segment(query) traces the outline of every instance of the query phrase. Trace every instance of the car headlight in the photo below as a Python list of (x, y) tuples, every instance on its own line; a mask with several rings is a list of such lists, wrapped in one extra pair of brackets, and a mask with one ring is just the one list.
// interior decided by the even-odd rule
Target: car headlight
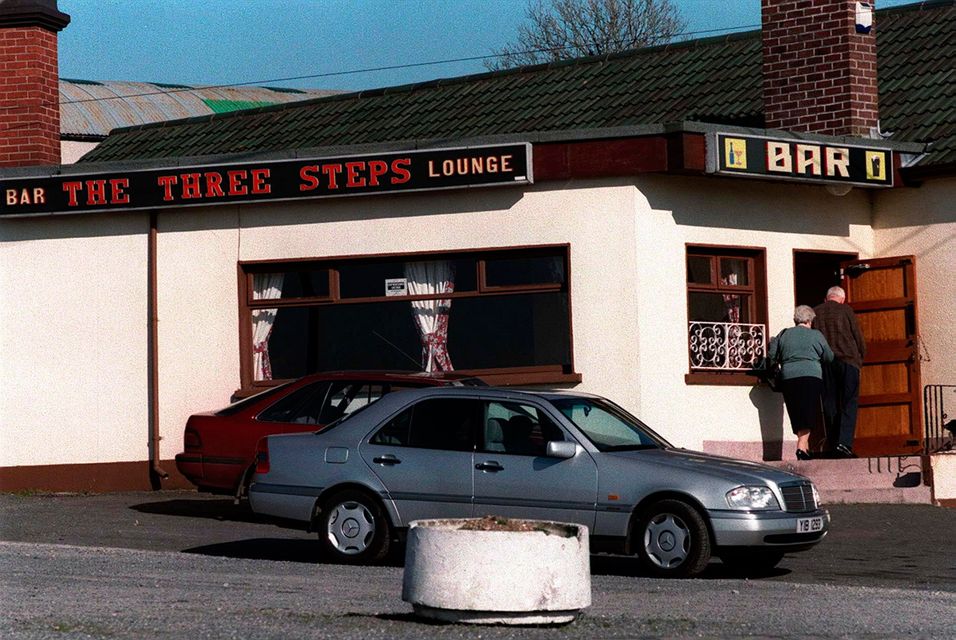
[(821, 500), (820, 495), (815, 485), (811, 482), (811, 488), (815, 506), (818, 507), (821, 505)]
[(779, 509), (779, 504), (776, 498), (770, 489), (765, 486), (742, 486), (729, 491), (726, 495), (727, 501), (731, 508), (738, 509), (768, 510), (775, 509)]

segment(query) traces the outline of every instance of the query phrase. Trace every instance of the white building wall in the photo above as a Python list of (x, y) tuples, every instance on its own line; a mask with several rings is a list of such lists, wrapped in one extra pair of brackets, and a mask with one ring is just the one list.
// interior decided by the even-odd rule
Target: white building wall
[(148, 440), (147, 363), (147, 215), (125, 214), (0, 221), (0, 375), (4, 381), (0, 399), (0, 466), (34, 465), (145, 460)]
[[(766, 249), (771, 333), (792, 324), (794, 249), (857, 252), (862, 256), (917, 254), (923, 336), (932, 361), (923, 364), (924, 382), (952, 382), (953, 332), (946, 313), (953, 301), (955, 222), (948, 208), (956, 181), (928, 183), (918, 191), (881, 192), (876, 199), (876, 231), (871, 228), (871, 193), (858, 190), (837, 198), (820, 187), (718, 179), (652, 176), (629, 180), (586, 181), (509, 189), (485, 189), (164, 211), (159, 214), (158, 281), (161, 458), (168, 460), (181, 450), (182, 428), (189, 413), (223, 407), (239, 384), (239, 349), (237, 261), (309, 258), (570, 243), (574, 367), (584, 378), (578, 389), (605, 394), (634, 412), (678, 446), (701, 449), (707, 441), (755, 442), (792, 439), (780, 396), (761, 387), (687, 385), (685, 250), (686, 243), (761, 247)], [(0, 370), (6, 385), (0, 397), (0, 466), (145, 460), (148, 456), (147, 214), (96, 215), (0, 222)]]
[[(794, 439), (780, 396), (764, 387), (685, 384), (685, 376), (688, 372), (685, 244), (704, 244), (755, 247), (766, 249), (770, 336), (791, 325), (794, 305), (793, 255), (794, 249), (857, 252), (866, 258), (872, 251), (868, 194), (855, 190), (843, 198), (830, 195), (823, 187), (738, 180), (654, 176), (638, 179), (636, 252), (638, 256), (639, 324), (639, 395), (643, 400), (639, 416), (678, 446), (701, 450), (707, 440), (753, 443)], [(754, 454), (745, 447), (740, 454)]]
[(238, 304), (237, 261), (308, 258), (569, 243), (571, 247), (572, 322), (575, 369), (586, 373), (583, 388), (602, 391), (634, 410), (638, 409), (636, 351), (621, 346), (633, 340), (637, 319), (633, 187), (624, 180), (577, 184), (576, 188), (480, 189), (360, 198), (331, 199), (160, 213), (159, 260), (160, 286), (159, 310), (161, 456), (168, 460), (182, 449), (182, 428), (190, 413), (224, 406), (239, 383)]
[(61, 140), (61, 164), (72, 164), (77, 162), (80, 158), (99, 144), (98, 142), (73, 141), (67, 140)]
[(875, 200), (874, 217), (875, 255), (881, 257), (915, 255), (918, 298), (919, 331), (921, 338), (921, 384), (956, 384), (956, 319), (953, 314), (956, 307), (956, 178), (926, 180), (919, 188), (881, 192)]

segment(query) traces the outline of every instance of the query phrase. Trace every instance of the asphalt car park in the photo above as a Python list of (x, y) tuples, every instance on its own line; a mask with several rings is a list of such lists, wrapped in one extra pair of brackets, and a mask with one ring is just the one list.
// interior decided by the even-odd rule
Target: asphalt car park
[(592, 605), (570, 626), (535, 628), (437, 626), (420, 622), (401, 599), (402, 555), (397, 551), (383, 567), (333, 565), (321, 556), (315, 536), (258, 518), (229, 499), (184, 490), (102, 495), (0, 495), (0, 597), (5, 612), (0, 622), (0, 637), (17, 639), (183, 637), (226, 638), (464, 638), (539, 638), (728, 637), (825, 638), (952, 637), (952, 612), (956, 606), (956, 552), (947, 534), (956, 528), (956, 511), (917, 505), (832, 505), (832, 533), (812, 551), (786, 556), (772, 573), (757, 579), (739, 579), (714, 560), (697, 580), (659, 580), (647, 576), (633, 558), (592, 555)]
[[(253, 560), (282, 561), (313, 565), (330, 563), (322, 554), (316, 536), (283, 522), (261, 518), (229, 498), (190, 491), (161, 491), (86, 495), (26, 495), (0, 494), (0, 541), (170, 552)], [(956, 510), (922, 505), (868, 504), (852, 505), (828, 505), (832, 520), (830, 535), (812, 550), (785, 556), (779, 565), (760, 580), (808, 584), (956, 591), (956, 552), (950, 532), (956, 530)], [(595, 575), (617, 575), (646, 578), (635, 558), (607, 555), (592, 555), (592, 570)], [(706, 580), (734, 577), (715, 559), (700, 576)], [(403, 563), (402, 549), (396, 549), (385, 564), (398, 567)], [(356, 575), (362, 575), (362, 567), (355, 567)]]

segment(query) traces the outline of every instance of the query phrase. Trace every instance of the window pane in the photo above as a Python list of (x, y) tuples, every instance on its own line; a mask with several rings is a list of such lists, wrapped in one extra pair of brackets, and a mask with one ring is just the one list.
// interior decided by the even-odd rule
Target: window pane
[(751, 295), (726, 294), (705, 292), (689, 292), (689, 320), (694, 321), (752, 323), (749, 309)]
[[(387, 295), (386, 281), (408, 279), (410, 274), (406, 271), (406, 261), (386, 261), (367, 263), (344, 263), (338, 267), (340, 283), (340, 294), (342, 298), (382, 297)], [(477, 290), (477, 280), (476, 263), (474, 259), (444, 261), (432, 260), (421, 261), (420, 264), (437, 263), (447, 264), (450, 268), (456, 292)]]
[(720, 258), (721, 285), (749, 286), (749, 266), (751, 260), (740, 258)]
[(410, 432), (411, 418), (413, 409), (411, 408), (404, 411), (392, 419), (375, 434), (370, 440), (370, 444), (404, 446), (409, 446), (410, 442)]
[(486, 296), (454, 300), (450, 312), (448, 336), (448, 351), (455, 369), (474, 369), (550, 365), (570, 365), (570, 335), (568, 297), (564, 291), (514, 295)]
[(325, 424), (318, 421), (319, 412), (329, 386), (329, 382), (319, 382), (299, 389), (283, 398), (260, 413), (257, 419), (262, 421), (307, 424)]
[(564, 259), (560, 256), (530, 256), (511, 258), (489, 258), (485, 262), (486, 285), (494, 287), (516, 286), (536, 284), (564, 284), (565, 278)]
[(561, 441), (565, 439), (561, 430), (542, 412), (533, 406), (502, 402), (489, 402), (486, 406), (486, 414), (483, 431), (483, 451), (499, 452), (515, 455), (544, 455), (548, 441)]
[(329, 269), (305, 269), (278, 272), (253, 274), (253, 299), (284, 299), (308, 297), (329, 297)]
[(337, 382), (332, 384), (332, 387), (322, 411), (321, 424), (328, 424), (355, 411), (360, 408), (372, 403), (383, 395), (382, 384), (364, 384), (356, 382)]
[[(319, 371), (361, 369), (422, 370), (422, 337), (409, 301), (395, 300), (356, 304), (285, 307), (274, 310), (275, 318), (265, 347), (273, 379), (290, 379)], [(455, 370), (550, 365), (570, 366), (570, 336), (568, 298), (564, 291), (454, 299), (451, 303), (448, 326), (448, 355)]]
[(712, 284), (711, 267), (711, 258), (707, 256), (701, 256), (687, 255), (687, 282), (694, 284)]
[(474, 426), (477, 413), (480, 409), (480, 402), (476, 400), (462, 399), (434, 399), (422, 401), (415, 406), (412, 416), (411, 435), (411, 446), (422, 448), (462, 451), (471, 451), (474, 447)]

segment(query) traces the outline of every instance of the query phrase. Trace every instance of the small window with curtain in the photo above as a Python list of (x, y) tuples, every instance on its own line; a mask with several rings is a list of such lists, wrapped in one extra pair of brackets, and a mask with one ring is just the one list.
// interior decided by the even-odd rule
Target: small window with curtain
[[(766, 349), (766, 310), (765, 255), (763, 250), (740, 247), (688, 246), (686, 252), (686, 277), (688, 320), (688, 344), (691, 374), (749, 374)], [(707, 382), (707, 377), (694, 380), (689, 377), (688, 382)]]

